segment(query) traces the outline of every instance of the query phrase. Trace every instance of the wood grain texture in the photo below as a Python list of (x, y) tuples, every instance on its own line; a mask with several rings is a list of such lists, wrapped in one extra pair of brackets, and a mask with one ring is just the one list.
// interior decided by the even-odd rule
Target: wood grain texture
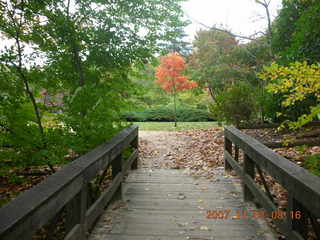
[[(293, 220), (288, 217), (287, 221), (281, 220), (273, 220), (281, 231), (289, 239), (296, 240), (307, 239), (307, 234), (308, 222), (305, 216), (309, 211), (315, 218), (320, 216), (320, 178), (310, 173), (306, 170), (288, 160), (272, 150), (257, 140), (250, 136), (245, 134), (234, 127), (225, 127), (225, 138), (229, 143), (237, 145), (244, 153), (244, 163), (243, 169), (232, 156), (230, 151), (225, 146), (224, 157), (225, 161), (231, 166), (242, 179), (244, 184), (244, 191), (245, 199), (251, 201), (257, 200), (269, 213), (276, 210), (276, 206), (270, 199), (270, 193), (262, 191), (258, 185), (254, 180), (254, 174), (255, 164), (261, 174), (261, 168), (270, 175), (288, 191), (289, 195), (289, 206), (287, 210), (288, 216), (290, 216), (290, 211), (294, 211), (299, 210), (303, 216), (297, 221)], [(294, 204), (300, 207), (294, 207)]]
[[(68, 210), (68, 219), (72, 221), (67, 227), (69, 231), (76, 224), (80, 222), (82, 235), (83, 236), (87, 230), (85, 217), (86, 213), (86, 206), (87, 186), (88, 182), (95, 178), (99, 172), (104, 170), (130, 145), (135, 141), (138, 135), (138, 126), (132, 126), (123, 130), (109, 141), (99, 146), (92, 151), (80, 157), (66, 166), (61, 170), (45, 179), (44, 181), (25, 192), (20, 194), (17, 198), (0, 209), (0, 240), (27, 239), (31, 239), (32, 234), (37, 230), (46, 224), (60, 212), (66, 206)], [(70, 211), (76, 210), (80, 212), (79, 220), (72, 220)], [(76, 197), (80, 195), (80, 206), (70, 206), (75, 204), (69, 203)], [(79, 230), (72, 234), (76, 236)], [(121, 164), (121, 160), (118, 165)]]
[[(131, 172), (123, 184), (122, 189), (122, 197), (125, 207), (117, 209), (112, 208), (108, 209), (100, 219), (89, 238), (91, 240), (125, 239), (130, 240), (140, 240), (144, 239), (155, 240), (178, 240), (182, 239), (207, 240), (213, 239), (226, 240), (234, 239), (238, 240), (242, 239), (261, 240), (265, 239), (264, 233), (253, 217), (246, 219), (235, 219), (236, 211), (249, 211), (246, 204), (243, 200), (242, 193), (235, 186), (240, 184), (240, 180), (225, 176), (223, 170), (218, 170), (215, 179), (210, 180), (202, 178), (196, 178), (189, 176), (184, 170), (170, 170), (161, 169), (157, 170), (139, 169)], [(231, 209), (230, 215), (225, 219), (207, 219), (207, 210), (226, 210)]]
[(306, 207), (306, 209), (313, 213), (315, 217), (320, 217), (320, 178), (308, 172), (308, 171), (283, 157), (252, 137), (245, 134), (234, 127), (225, 127), (225, 137), (241, 148), (244, 153), (248, 155), (252, 161), (269, 174), (289, 192), (293, 195), (293, 197)]

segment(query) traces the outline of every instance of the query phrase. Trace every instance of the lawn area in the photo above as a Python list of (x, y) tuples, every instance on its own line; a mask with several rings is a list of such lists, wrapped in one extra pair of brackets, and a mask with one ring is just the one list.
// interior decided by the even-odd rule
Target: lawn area
[(174, 126), (174, 122), (135, 122), (132, 124), (135, 124), (139, 126), (139, 130), (160, 131), (175, 131), (195, 129), (207, 129), (213, 127), (217, 127), (219, 123), (215, 122), (178, 122), (176, 129)]

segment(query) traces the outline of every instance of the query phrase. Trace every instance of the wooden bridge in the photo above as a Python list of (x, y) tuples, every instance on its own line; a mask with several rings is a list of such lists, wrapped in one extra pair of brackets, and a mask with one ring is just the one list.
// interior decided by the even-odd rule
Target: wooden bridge
[[(138, 149), (138, 126), (133, 126), (124, 130), (108, 142), (76, 160), (38, 185), (22, 194), (16, 199), (0, 209), (0, 240), (37, 239), (35, 236), (44, 226), (48, 234), (47, 239), (79, 240), (83, 239), (98, 240), (102, 239), (119, 240), (174, 240), (191, 239), (195, 240), (226, 239), (252, 240), (257, 239), (274, 239), (263, 220), (265, 210), (271, 217), (277, 210), (277, 205), (264, 180), (264, 174), (268, 173), (288, 191), (289, 204), (287, 208), (287, 214), (300, 213), (299, 217), (289, 217), (273, 219), (281, 231), (289, 240), (308, 239), (308, 233), (313, 229), (319, 240), (320, 196), (320, 179), (285, 159), (254, 139), (231, 127), (225, 127), (225, 170), (234, 169), (241, 178), (235, 178), (224, 174), (224, 169), (216, 169), (216, 176), (214, 180), (190, 177), (184, 170), (146, 169), (137, 169)], [(97, 195), (92, 190), (92, 183), (111, 167), (112, 171), (112, 182), (105, 191)], [(254, 181), (256, 170), (263, 182), (264, 190)], [(256, 209), (248, 203), (253, 201), (264, 208)], [(57, 228), (64, 233), (62, 237), (57, 234)], [(243, 191), (238, 190), (241, 183)]]

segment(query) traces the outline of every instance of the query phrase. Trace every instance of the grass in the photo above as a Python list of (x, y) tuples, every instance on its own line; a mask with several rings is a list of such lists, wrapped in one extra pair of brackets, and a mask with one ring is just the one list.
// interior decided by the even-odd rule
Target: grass
[(176, 129), (174, 126), (174, 122), (136, 122), (132, 123), (135, 124), (139, 126), (139, 130), (150, 131), (178, 131), (182, 130), (201, 129), (207, 129), (213, 127), (217, 127), (219, 123), (215, 122), (179, 122), (178, 121)]

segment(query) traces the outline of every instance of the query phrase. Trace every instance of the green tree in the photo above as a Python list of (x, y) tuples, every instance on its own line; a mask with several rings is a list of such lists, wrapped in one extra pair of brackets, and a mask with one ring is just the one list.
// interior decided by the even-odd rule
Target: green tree
[(185, 22), (184, 26), (178, 27), (175, 28), (171, 33), (173, 40), (163, 43), (162, 46), (163, 48), (162, 55), (165, 55), (169, 53), (175, 52), (179, 53), (182, 57), (187, 57), (191, 54), (192, 50), (192, 44), (186, 40), (187, 36), (189, 36), (185, 33), (183, 28), (188, 24), (189, 24), (189, 22)]
[[(55, 141), (56, 150), (71, 148), (79, 152), (85, 152), (109, 138), (123, 126), (120, 119), (120, 111), (128, 106), (127, 98), (134, 89), (132, 82), (128, 77), (134, 64), (138, 65), (150, 61), (159, 46), (160, 42), (173, 40), (169, 32), (181, 25), (182, 12), (180, 6), (180, 0), (172, 0), (161, 2), (154, 0), (141, 1), (137, 0), (102, 1), (98, 0), (76, 1), (72, 0), (42, 1), (0, 1), (0, 36), (4, 39), (5, 47), (1, 49), (0, 58), (0, 85), (3, 90), (0, 94), (1, 132), (6, 134), (1, 139), (1, 147), (8, 144), (19, 152), (22, 148), (32, 160), (37, 155), (41, 159), (52, 159), (51, 143)], [(50, 108), (41, 104), (37, 99), (41, 97), (38, 92), (44, 88), (50, 93), (61, 93), (65, 95), (63, 105)], [(61, 123), (53, 128), (46, 127), (44, 116), (50, 111), (61, 112), (53, 117)], [(66, 136), (66, 141), (57, 140), (57, 136)], [(22, 139), (17, 144), (18, 134)], [(64, 156), (60, 154), (57, 158)]]
[(194, 49), (192, 54), (190, 57), (188, 66), (192, 80), (196, 81), (199, 85), (207, 88), (213, 100), (215, 101), (218, 94), (223, 90), (226, 85), (234, 83), (236, 81), (235, 72), (229, 65), (230, 62), (226, 60), (227, 56), (232, 52), (237, 43), (234, 36), (226, 32), (214, 30), (200, 30), (197, 34), (193, 43)]
[(275, 53), (281, 62), (287, 64), (296, 61), (307, 61), (310, 63), (318, 62), (320, 59), (320, 49), (319, 45), (320, 39), (320, 31), (318, 25), (320, 21), (320, 17), (319, 13), (320, 9), (320, 2), (311, 0), (297, 0), (293, 1), (289, 0), (283, 0), (283, 7), (273, 25), (273, 40), (272, 45)]
[(224, 122), (228, 124), (233, 124), (237, 127), (240, 127), (242, 123), (246, 124), (252, 120), (253, 115), (256, 111), (256, 106), (255, 97), (252, 86), (247, 83), (243, 82), (238, 82), (233, 86), (228, 88), (217, 96), (215, 103), (211, 105), (210, 109), (213, 114), (214, 118), (218, 120), (219, 124)]
[[(290, 108), (300, 103), (305, 103), (303, 113), (291, 122), (287, 115), (284, 124), (288, 124), (289, 128), (295, 129), (299, 128), (315, 119), (319, 118), (320, 114), (320, 84), (319, 80), (320, 72), (320, 67), (316, 64), (308, 65), (307, 62), (300, 63), (299, 61), (291, 64), (288, 66), (282, 66), (274, 63), (264, 69), (264, 71), (259, 74), (259, 77), (264, 80), (268, 80), (270, 83), (267, 87), (268, 90), (274, 94), (283, 94), (283, 99), (281, 103), (284, 108)], [(285, 112), (279, 112), (282, 116)]]

